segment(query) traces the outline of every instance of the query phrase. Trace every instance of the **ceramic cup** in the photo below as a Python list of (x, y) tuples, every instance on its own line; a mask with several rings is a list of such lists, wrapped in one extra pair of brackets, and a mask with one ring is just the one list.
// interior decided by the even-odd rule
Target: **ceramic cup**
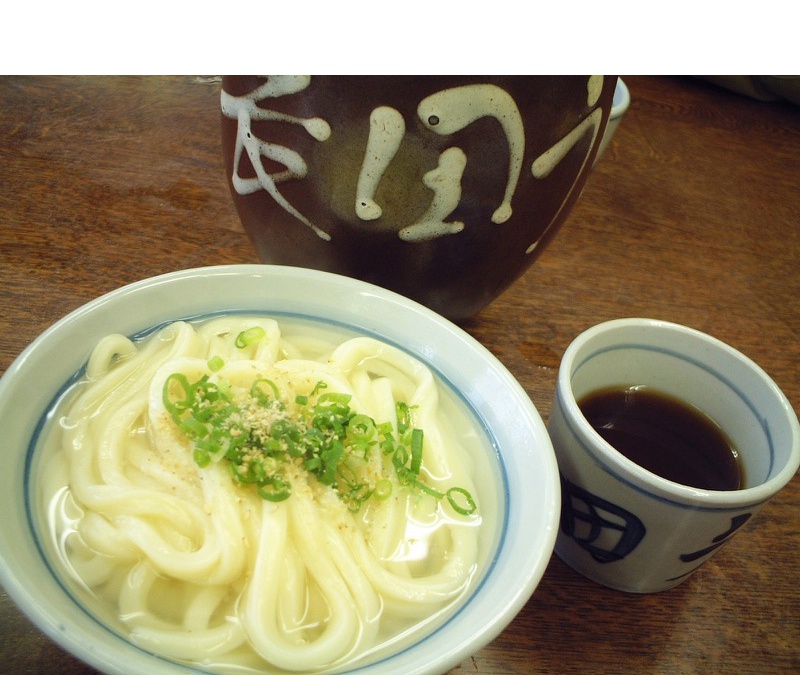
[[(563, 355), (548, 429), (556, 452), (562, 483), (562, 515), (556, 550), (560, 558), (589, 579), (618, 590), (640, 593), (657, 592), (676, 586), (712, 556), (793, 477), (800, 463), (800, 428), (796, 414), (778, 387), (759, 366), (723, 342), (690, 328), (661, 321), (635, 318), (611, 321), (590, 328), (576, 338)], [(637, 465), (605, 441), (583, 415), (577, 403), (589, 393), (616, 386), (646, 386), (696, 407), (718, 424), (738, 450), (744, 478), (741, 489), (720, 491), (694, 488), (667, 480)]]
[(532, 263), (569, 214), (589, 174), (608, 122), (617, 76), (223, 76), (221, 99), (222, 145), (230, 191), (242, 222), (262, 262), (320, 269), (368, 281), (411, 298), (456, 322), (472, 317), (513, 283)]

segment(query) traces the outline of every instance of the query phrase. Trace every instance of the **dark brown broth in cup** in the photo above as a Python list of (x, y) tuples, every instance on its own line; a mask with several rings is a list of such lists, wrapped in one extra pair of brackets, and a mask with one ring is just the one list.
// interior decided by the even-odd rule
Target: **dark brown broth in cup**
[(643, 468), (670, 481), (695, 488), (723, 491), (741, 489), (744, 485), (744, 473), (737, 450), (725, 432), (707, 415), (695, 407), (670, 395), (642, 386), (620, 386), (597, 390), (581, 398), (578, 403), (583, 414), (596, 431), (619, 452)]

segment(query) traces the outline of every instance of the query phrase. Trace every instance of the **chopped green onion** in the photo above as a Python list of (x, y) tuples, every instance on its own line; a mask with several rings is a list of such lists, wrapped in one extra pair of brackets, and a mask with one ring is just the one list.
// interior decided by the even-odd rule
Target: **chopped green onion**
[(373, 420), (369, 416), (362, 414), (355, 414), (350, 420), (348, 426), (348, 436), (355, 442), (364, 442), (369, 441), (375, 436), (375, 425)]
[[(461, 515), (470, 515), (475, 512), (477, 506), (470, 492), (460, 487), (453, 487), (447, 491), (446, 496), (452, 508)], [(456, 495), (463, 499), (466, 505), (462, 506), (456, 499)]]
[(394, 449), (394, 453), (392, 457), (392, 462), (396, 470), (399, 471), (405, 469), (409, 458), (409, 454), (407, 448), (402, 445), (396, 445)]
[(426, 484), (421, 482), (414, 478), (409, 481), (413, 487), (424, 493), (437, 499), (441, 499), (446, 495), (431, 487)]
[(367, 483), (360, 483), (352, 486), (350, 489), (344, 496), (345, 501), (352, 512), (358, 512), (363, 504), (370, 498), (374, 491)]
[(260, 326), (255, 326), (245, 330), (238, 334), (234, 343), (237, 348), (242, 349), (248, 346), (256, 343), (263, 339), (266, 335), (264, 328)]
[(423, 440), (423, 432), (419, 429), (413, 429), (411, 436), (411, 457), (410, 470), (413, 475), (418, 476), (420, 472), (422, 462)]
[(387, 479), (382, 479), (377, 482), (375, 487), (374, 492), (375, 497), (382, 501), (387, 499), (391, 494), (393, 490), (392, 482)]
[[(442, 494), (422, 480), (424, 432), (412, 426), (411, 408), (400, 401), (396, 407), (397, 439), (391, 422), (376, 423), (369, 415), (355, 412), (350, 406), (351, 394), (323, 391), (328, 385), (320, 380), (309, 395), (295, 395), (292, 413), (288, 409), (277, 384), (266, 377), (254, 380), (248, 392), (235, 394), (231, 383), (224, 380), (212, 382), (206, 374), (193, 383), (183, 373), (173, 373), (165, 379), (162, 395), (165, 408), (181, 433), (193, 444), (193, 459), (201, 469), (223, 460), (227, 462), (234, 480), (243, 485), (253, 485), (261, 498), (275, 503), (288, 499), (292, 491), (290, 467), (294, 464), (303, 468), (321, 484), (332, 488), (351, 511), (358, 511), (369, 499), (386, 500), (392, 493), (395, 485), (441, 500), (446, 497), (453, 510), (462, 515), (471, 515), (477, 508), (472, 495), (463, 488), (455, 487)], [(388, 473), (374, 478), (365, 468), (371, 466), (370, 454), (373, 449), (388, 459)], [(242, 332), (237, 340), (245, 344), (263, 338), (264, 330), (256, 327)], [(221, 358), (215, 356), (208, 360), (209, 371), (216, 372), (225, 365)]]
[(218, 372), (224, 365), (224, 360), (218, 355), (214, 356), (208, 360), (208, 368), (213, 372)]
[(318, 400), (320, 404), (331, 402), (331, 403), (346, 404), (352, 399), (350, 394), (335, 393), (331, 392), (319, 395)]
[(208, 433), (207, 426), (200, 420), (193, 416), (190, 416), (183, 420), (181, 425), (181, 429), (185, 434), (191, 438), (204, 438)]
[(397, 402), (396, 405), (397, 429), (399, 434), (404, 434), (411, 424), (410, 417), (410, 410), (408, 405), (404, 402)]
[(255, 380), (251, 386), (250, 395), (263, 405), (268, 404), (269, 400), (266, 393), (265, 394), (264, 386), (268, 387), (272, 394), (274, 400), (280, 400), (280, 393), (276, 384), (270, 380), (265, 378), (261, 378)]
[(316, 384), (314, 388), (311, 393), (311, 396), (314, 396), (318, 394), (320, 390), (327, 388), (327, 383), (321, 380), (316, 383)]
[(211, 463), (211, 459), (208, 453), (202, 450), (195, 448), (193, 455), (194, 460), (200, 468), (205, 468)]
[(278, 502), (286, 500), (291, 494), (291, 485), (283, 479), (277, 476), (273, 476), (266, 480), (258, 486), (259, 495), (265, 500), (273, 502)]
[[(163, 403), (166, 409), (177, 423), (180, 424), (180, 414), (185, 410), (192, 406), (194, 387), (188, 383), (188, 379), (185, 375), (178, 373), (173, 373), (165, 381), (163, 392)], [(173, 401), (170, 396), (170, 392), (172, 388), (172, 383), (177, 384), (182, 390), (185, 398)]]

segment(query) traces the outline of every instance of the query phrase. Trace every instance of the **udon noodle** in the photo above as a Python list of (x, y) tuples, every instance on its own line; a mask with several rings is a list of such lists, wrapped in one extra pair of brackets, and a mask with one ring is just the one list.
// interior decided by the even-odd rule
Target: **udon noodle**
[[(335, 342), (262, 316), (229, 315), (196, 322), (175, 322), (140, 340), (112, 334), (96, 345), (81, 381), (72, 388), (46, 441), (51, 454), (42, 473), (53, 540), (73, 579), (109, 607), (134, 643), (161, 656), (230, 671), (271, 669), (308, 672), (339, 667), (381, 652), (463, 597), (476, 575), (483, 494), (476, 487), (474, 459), (463, 447), (463, 434), (443, 410), (439, 387), (429, 368), (401, 350), (370, 337), (350, 336)], [(260, 482), (237, 479), (229, 450), (242, 428), (232, 424), (256, 404), (247, 396), (273, 399), (279, 419), (297, 422), (304, 406), (320, 405), (326, 393), (343, 402), (349, 418), (363, 421), (373, 435), (355, 455), (345, 453), (325, 479), (309, 469), (313, 461), (283, 452), (288, 461), (259, 459), (279, 476)], [(201, 451), (213, 422), (193, 435), (187, 429), (189, 392), (222, 391), (228, 404), (223, 446)], [(388, 438), (400, 447), (405, 425), (416, 430), (417, 451), (391, 455), (378, 440)], [(247, 433), (270, 431), (268, 423), (261, 430), (251, 421)], [(198, 395), (198, 409), (211, 404)]]

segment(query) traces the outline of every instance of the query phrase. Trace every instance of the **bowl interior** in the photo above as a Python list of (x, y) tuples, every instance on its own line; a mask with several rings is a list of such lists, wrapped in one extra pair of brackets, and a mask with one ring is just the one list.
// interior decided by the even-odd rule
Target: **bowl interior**
[(80, 658), (104, 672), (192, 673), (191, 669), (140, 650), (98, 620), (80, 601), (80, 593), (54, 571), (41, 530), (35, 492), (36, 438), (48, 421), (43, 415), (84, 365), (94, 343), (112, 331), (134, 336), (165, 322), (230, 311), (252, 312), (318, 320), (369, 335), (398, 346), (426, 363), (458, 400), (464, 403), (489, 438), (486, 468), (500, 495), (490, 521), (493, 531), (484, 540), (484, 572), (468, 599), (429, 635), (380, 661), (358, 668), (357, 672), (433, 673), (448, 670), (492, 640), (518, 612), (534, 590), (552, 553), (559, 514), (558, 475), (552, 448), (543, 423), (527, 395), (506, 369), (482, 346), (457, 327), (416, 303), (363, 282), (312, 270), (260, 265), (245, 265), (186, 270), (123, 287), (76, 310), (46, 331), (20, 355), (0, 381), (0, 420), (5, 438), (0, 453), (7, 470), (0, 475), (0, 505), (9, 517), (0, 533), (0, 579), (11, 597), (42, 631)]

